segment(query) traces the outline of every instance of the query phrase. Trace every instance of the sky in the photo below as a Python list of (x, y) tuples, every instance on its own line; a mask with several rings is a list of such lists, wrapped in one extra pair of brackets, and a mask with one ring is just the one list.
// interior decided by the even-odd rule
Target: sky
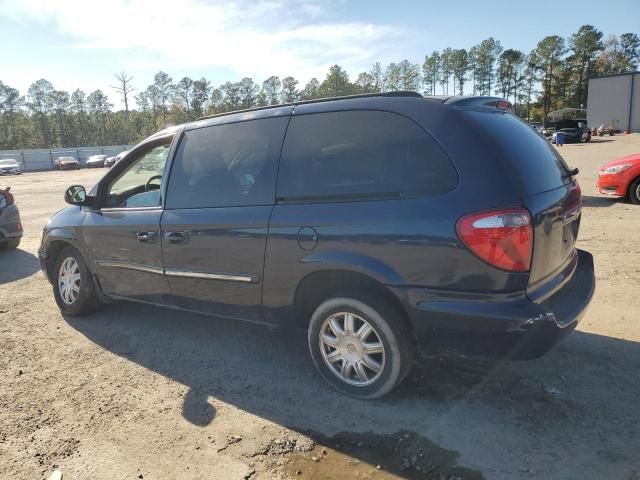
[(228, 80), (235, 81), (248, 76), (259, 84), (270, 75), (293, 76), (303, 84), (314, 76), (322, 81), (330, 65), (339, 64), (355, 79), (359, 72), (369, 70), (376, 60), (384, 64), (405, 59), (422, 64), (425, 54), (445, 48), (469, 48), (490, 36), (500, 40), (504, 48), (516, 48), (528, 53), (545, 35), (571, 36), (582, 24), (592, 24), (605, 34), (640, 33), (640, 0), (618, 0), (611, 2), (584, 0), (577, 2), (571, 16), (566, 5), (559, 9), (557, 1), (487, 0), (428, 1), (326, 0), (218, 0), (0, 0), (0, 80), (26, 94), (30, 83), (45, 77), (57, 89), (71, 91), (80, 88), (88, 92), (101, 88), (118, 109), (121, 105), (116, 91), (114, 73), (124, 71), (133, 76), (133, 87), (144, 90), (159, 70), (165, 71), (176, 81), (185, 76), (195, 79), (205, 76), (215, 87)]

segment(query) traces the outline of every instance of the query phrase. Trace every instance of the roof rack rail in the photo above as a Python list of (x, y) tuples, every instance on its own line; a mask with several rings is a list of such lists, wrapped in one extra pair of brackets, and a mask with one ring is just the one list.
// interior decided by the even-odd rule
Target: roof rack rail
[(218, 117), (234, 114), (284, 107), (293, 106), (316, 103), (320, 103), (332, 101), (353, 99), (377, 97), (408, 97), (423, 98), (423, 95), (417, 92), (411, 91), (393, 91), (391, 92), (384, 92), (331, 97), (280, 104), (252, 108), (214, 114), (201, 117), (196, 120), (197, 121)]

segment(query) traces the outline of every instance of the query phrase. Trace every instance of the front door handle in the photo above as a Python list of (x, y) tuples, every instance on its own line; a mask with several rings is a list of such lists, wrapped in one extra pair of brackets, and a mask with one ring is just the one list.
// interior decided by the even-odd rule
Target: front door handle
[(155, 243), (157, 240), (157, 232), (153, 231), (148, 231), (150, 232), (138, 232), (137, 235), (137, 239), (139, 242), (146, 243)]
[(187, 232), (183, 231), (170, 231), (164, 233), (164, 238), (168, 241), (175, 244), (182, 244), (187, 242), (188, 236)]

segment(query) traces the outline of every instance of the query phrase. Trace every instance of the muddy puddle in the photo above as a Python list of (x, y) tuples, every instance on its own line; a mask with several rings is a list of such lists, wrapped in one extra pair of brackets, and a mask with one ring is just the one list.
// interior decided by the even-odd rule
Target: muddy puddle
[(309, 435), (316, 441), (314, 448), (306, 452), (293, 452), (283, 455), (283, 473), (290, 478), (321, 480), (363, 479), (386, 480), (394, 479), (479, 480), (484, 478), (481, 472), (458, 466), (456, 462), (458, 456), (457, 452), (441, 448), (434, 443), (412, 432), (402, 431), (394, 434), (380, 435), (369, 433), (341, 433), (329, 438), (315, 433)]

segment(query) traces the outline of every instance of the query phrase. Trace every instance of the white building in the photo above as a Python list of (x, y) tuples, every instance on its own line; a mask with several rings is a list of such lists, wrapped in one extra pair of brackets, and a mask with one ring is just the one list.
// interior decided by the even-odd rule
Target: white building
[(589, 127), (596, 128), (602, 125), (606, 127), (611, 126), (617, 130), (623, 131), (640, 132), (640, 72), (620, 74), (596, 77), (589, 80), (587, 108), (587, 120)]

